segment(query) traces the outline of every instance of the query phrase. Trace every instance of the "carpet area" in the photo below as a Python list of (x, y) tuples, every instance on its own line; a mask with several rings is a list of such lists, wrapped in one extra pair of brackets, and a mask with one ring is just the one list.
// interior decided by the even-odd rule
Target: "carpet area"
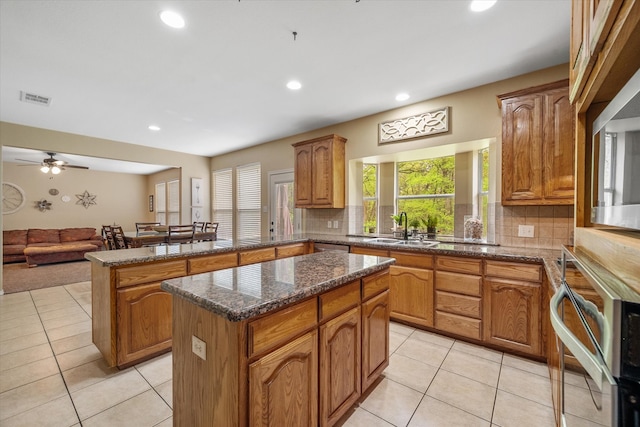
[(87, 281), (91, 281), (91, 262), (87, 260), (68, 262), (54, 264), (40, 265), (36, 267), (29, 268), (26, 263), (3, 264), (3, 289), (5, 294), (39, 289)]

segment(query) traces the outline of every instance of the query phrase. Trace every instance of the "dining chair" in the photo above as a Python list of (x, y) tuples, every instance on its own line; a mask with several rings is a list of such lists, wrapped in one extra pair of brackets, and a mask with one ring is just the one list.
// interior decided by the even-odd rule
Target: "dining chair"
[(217, 231), (219, 223), (215, 222), (206, 222), (202, 230), (202, 236), (197, 240), (202, 241), (213, 241), (217, 240)]
[(195, 230), (195, 224), (189, 224), (187, 225), (169, 225), (167, 242), (168, 244), (181, 243), (192, 243), (194, 238)]
[(127, 243), (125, 237), (124, 232), (121, 226), (103, 226), (102, 229), (103, 235), (105, 239), (108, 243), (108, 250), (122, 249), (126, 249), (130, 247)]
[(193, 223), (195, 227), (195, 232), (200, 232), (204, 231), (204, 228), (207, 223), (205, 222), (195, 222)]
[(154, 226), (155, 227), (159, 226), (162, 224), (159, 222), (136, 222), (135, 224), (136, 228), (136, 232), (145, 231), (152, 231)]

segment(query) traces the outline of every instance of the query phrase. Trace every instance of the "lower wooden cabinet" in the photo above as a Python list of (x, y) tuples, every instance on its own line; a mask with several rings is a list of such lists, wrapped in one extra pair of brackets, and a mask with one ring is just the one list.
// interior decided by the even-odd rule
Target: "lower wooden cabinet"
[(484, 310), (484, 340), (489, 343), (533, 355), (542, 355), (541, 318), (541, 285), (538, 283), (491, 278), (493, 279), (485, 279), (483, 300)]
[(254, 427), (263, 426), (314, 426), (317, 422), (318, 384), (317, 331), (314, 330), (252, 363), (249, 368), (250, 394), (249, 400), (250, 416), (250, 425)]
[(390, 316), (394, 319), (428, 327), (433, 327), (433, 270), (428, 270), (408, 267), (396, 266), (390, 267)]
[(370, 299), (362, 304), (362, 331), (363, 335), (362, 344), (362, 389), (365, 390), (373, 383), (388, 365), (389, 361), (388, 357), (389, 349), (389, 316), (390, 312), (389, 303), (389, 292), (388, 290)]
[(159, 282), (134, 287), (118, 289), (116, 293), (116, 305), (117, 309), (116, 318), (118, 332), (117, 337), (117, 366), (123, 367), (170, 349), (172, 342), (172, 295), (161, 290)]
[(361, 316), (360, 307), (356, 307), (320, 326), (320, 426), (331, 426), (356, 402), (361, 393)]

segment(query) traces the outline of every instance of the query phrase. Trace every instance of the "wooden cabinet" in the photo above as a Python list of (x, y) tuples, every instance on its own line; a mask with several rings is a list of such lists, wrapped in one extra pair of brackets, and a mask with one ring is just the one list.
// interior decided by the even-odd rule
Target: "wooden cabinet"
[(317, 424), (318, 380), (317, 331), (313, 330), (303, 336), (263, 357), (249, 366), (249, 381), (251, 385), (249, 389), (250, 426), (254, 427), (265, 426), (312, 426)]
[(389, 251), (384, 249), (379, 249), (367, 247), (354, 246), (350, 246), (350, 253), (365, 255), (381, 256), (388, 257), (389, 255)]
[(482, 323), (483, 319), (482, 306), (482, 260), (444, 256), (437, 256), (435, 264), (436, 268), (435, 279), (435, 304), (434, 325), (439, 330), (482, 341)]
[[(547, 312), (542, 307), (541, 267), (537, 265), (491, 261), (486, 261), (487, 275), (485, 279), (483, 300), (484, 310), (484, 341), (498, 346), (537, 356), (543, 356), (541, 321), (542, 314)], [(529, 277), (532, 281), (520, 280)]]
[(502, 134), (502, 205), (558, 205), (573, 204), (575, 183), (574, 170), (574, 122), (573, 109), (568, 98), (568, 80), (558, 82), (500, 95), (498, 100), (502, 110), (503, 129)]
[(621, 7), (624, 2), (623, 0), (572, 0), (572, 7), (571, 35), (570, 52), (570, 98), (572, 103), (580, 95), (585, 87), (587, 79), (596, 62)]
[(160, 289), (160, 282), (140, 286), (118, 289), (116, 293), (116, 302), (117, 312), (116, 319), (118, 331), (117, 338), (117, 366), (125, 366), (129, 365), (171, 349), (172, 323), (172, 295)]
[(358, 306), (320, 326), (320, 426), (332, 426), (356, 402), (361, 393), (361, 316), (360, 307)]
[(394, 265), (390, 267), (390, 315), (392, 319), (410, 322), (410, 323), (428, 327), (433, 327), (433, 270), (428, 270)]
[(295, 256), (304, 255), (309, 253), (308, 247), (308, 243), (298, 243), (276, 247), (276, 257), (277, 259)]
[(276, 256), (275, 248), (269, 247), (270, 248), (265, 248), (246, 251), (242, 251), (238, 253), (238, 265), (245, 265), (268, 261), (275, 260)]
[(375, 381), (388, 365), (389, 361), (388, 357), (389, 349), (389, 291), (387, 290), (362, 303), (362, 389), (365, 390)]
[(346, 139), (336, 135), (329, 135), (294, 144), (295, 206), (299, 208), (345, 208), (345, 147)]

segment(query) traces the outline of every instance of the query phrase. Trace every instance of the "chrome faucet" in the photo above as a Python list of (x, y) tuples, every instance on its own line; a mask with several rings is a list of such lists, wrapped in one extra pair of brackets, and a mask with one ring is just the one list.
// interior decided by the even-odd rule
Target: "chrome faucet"
[(403, 238), (404, 240), (408, 240), (408, 221), (406, 212), (401, 212), (399, 216), (400, 217), (398, 226), (399, 225), (402, 226), (403, 224), (403, 216), (404, 218), (404, 231)]

